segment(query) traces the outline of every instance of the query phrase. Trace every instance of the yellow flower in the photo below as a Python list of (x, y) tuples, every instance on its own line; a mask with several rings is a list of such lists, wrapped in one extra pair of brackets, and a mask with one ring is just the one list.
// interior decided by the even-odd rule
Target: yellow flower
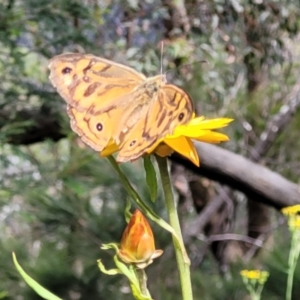
[[(226, 126), (233, 120), (228, 118), (220, 118), (207, 120), (203, 117), (196, 117), (194, 116), (188, 124), (178, 126), (174, 131), (172, 135), (168, 135), (156, 141), (151, 148), (147, 150), (145, 154), (149, 154), (154, 152), (158, 155), (164, 157), (170, 155), (174, 151), (179, 153), (191, 161), (198, 166), (200, 164), (197, 152), (193, 144), (192, 140), (200, 141), (210, 143), (218, 143), (224, 141), (228, 141), (229, 139), (227, 135), (213, 131), (212, 130), (221, 128)], [(112, 142), (101, 152), (101, 156), (107, 156), (119, 150), (118, 145)]]
[(300, 210), (300, 206), (298, 203), (297, 205), (289, 206), (282, 208), (281, 210), (284, 215), (287, 216), (288, 220), (288, 224), (289, 228), (292, 232), (299, 232), (300, 228), (300, 214), (299, 216)]
[(243, 276), (241, 277), (245, 277), (249, 279), (259, 279), (260, 277), (260, 272), (261, 274), (260, 270), (243, 270), (239, 273)]
[(240, 273), (242, 277), (253, 281), (257, 281), (261, 284), (263, 284), (267, 279), (269, 275), (269, 272), (265, 271), (255, 270), (242, 270)]
[(287, 216), (295, 215), (300, 212), (300, 204), (296, 204), (298, 205), (288, 206), (281, 209), (282, 213)]
[(148, 222), (141, 212), (137, 209), (133, 214), (126, 228), (123, 233), (120, 245), (120, 249), (118, 253), (119, 257), (126, 263), (131, 263), (135, 264), (139, 268), (144, 268), (148, 265), (152, 263), (154, 259), (162, 255), (163, 251), (161, 250), (155, 250), (155, 246), (153, 234), (150, 226)]
[(157, 147), (153, 147), (147, 152), (151, 153), (154, 149), (157, 154), (161, 156), (165, 156), (170, 155), (174, 150), (190, 160), (196, 165), (199, 166), (199, 158), (196, 150), (192, 142), (194, 140), (210, 143), (218, 143), (223, 141), (227, 141), (230, 139), (224, 134), (212, 131), (214, 129), (222, 128), (232, 121), (232, 119), (222, 118), (207, 120), (203, 117), (195, 117), (186, 125), (182, 125), (177, 127), (172, 135), (168, 135), (158, 142), (163, 144), (156, 145)]

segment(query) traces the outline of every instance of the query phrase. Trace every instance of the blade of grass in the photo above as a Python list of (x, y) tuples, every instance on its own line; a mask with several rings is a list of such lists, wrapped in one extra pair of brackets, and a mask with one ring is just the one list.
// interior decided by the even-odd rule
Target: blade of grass
[(27, 274), (19, 264), (16, 257), (15, 253), (13, 251), (12, 255), (14, 264), (17, 270), (24, 280), (38, 295), (47, 300), (62, 300), (62, 299), (56, 296), (44, 288)]

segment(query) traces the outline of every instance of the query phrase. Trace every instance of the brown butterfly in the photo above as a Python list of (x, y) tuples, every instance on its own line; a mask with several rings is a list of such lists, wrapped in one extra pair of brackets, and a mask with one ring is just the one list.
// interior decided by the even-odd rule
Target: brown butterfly
[(111, 143), (115, 143), (118, 147), (119, 152), (117, 158), (118, 162), (131, 161), (137, 159), (150, 149), (161, 139), (165, 136), (172, 133), (177, 126), (185, 124), (191, 120), (193, 113), (193, 103), (188, 94), (177, 86), (167, 83), (165, 75), (159, 75), (149, 78), (129, 67), (93, 55), (76, 53), (58, 55), (51, 59), (49, 64), (50, 74), (50, 81), (67, 103), (67, 110), (72, 128), (81, 138), (84, 142), (97, 151), (101, 151)]

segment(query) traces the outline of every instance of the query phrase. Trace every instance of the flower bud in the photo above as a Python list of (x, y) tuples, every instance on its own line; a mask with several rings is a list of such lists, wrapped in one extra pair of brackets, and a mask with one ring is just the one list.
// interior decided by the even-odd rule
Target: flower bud
[(126, 263), (131, 263), (136, 264), (136, 266), (140, 268), (144, 268), (151, 263), (152, 263), (153, 259), (161, 255), (164, 252), (161, 250), (155, 250), (155, 246), (153, 234), (150, 226), (148, 222), (141, 212), (137, 209), (133, 214), (126, 228), (123, 233), (120, 246), (120, 249), (118, 253), (119, 257)]

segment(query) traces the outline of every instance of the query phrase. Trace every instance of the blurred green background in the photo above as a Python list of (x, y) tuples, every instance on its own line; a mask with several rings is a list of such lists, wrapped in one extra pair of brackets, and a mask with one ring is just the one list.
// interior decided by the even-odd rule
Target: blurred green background
[[(236, 121), (223, 131), (230, 136), (230, 142), (220, 145), (247, 158), (270, 118), (278, 112), (299, 78), (300, 48), (299, 28), (300, 22), (300, 1), (236, 0), (147, 0), (143, 1), (127, 0), (77, 0), (1, 0), (0, 8), (0, 299), (40, 299), (20, 278), (12, 264), (11, 252), (15, 251), (20, 263), (33, 278), (63, 299), (132, 299), (126, 279), (120, 276), (106, 276), (98, 270), (96, 260), (101, 258), (108, 267), (112, 267), (112, 253), (100, 250), (101, 243), (118, 242), (125, 227), (124, 212), (127, 196), (109, 162), (81, 143), (70, 128), (64, 102), (49, 83), (47, 65), (50, 58), (63, 52), (86, 52), (126, 64), (149, 76), (159, 74), (161, 66), (171, 82), (183, 87), (193, 98), (199, 115), (210, 117), (232, 117)], [(192, 274), (195, 299), (249, 299), (239, 274), (240, 269), (251, 266), (268, 270), (271, 274), (263, 293), (263, 299), (284, 299), (287, 261), (290, 239), (283, 217), (274, 209), (267, 207), (271, 212), (268, 236), (262, 249), (245, 262), (245, 250), (234, 244), (217, 254), (204, 239), (191, 240), (187, 246), (192, 263)], [(165, 249), (164, 255), (147, 268), (149, 288), (154, 299), (180, 299), (180, 287), (169, 234), (152, 223), (158, 249)], [(269, 152), (260, 160), (264, 165), (295, 182), (299, 181), (300, 165), (299, 111), (297, 112), (286, 129), (276, 140)], [(247, 198), (240, 193), (233, 192), (235, 213), (230, 220), (231, 227), (227, 232), (247, 234), (246, 214)], [(125, 163), (122, 168), (143, 197), (150, 202), (142, 162)], [(179, 209), (182, 225), (187, 227), (199, 212), (192, 197), (183, 197), (178, 188)], [(204, 178), (193, 178), (209, 195), (215, 194), (220, 186)], [(294, 299), (300, 299), (300, 267), (295, 274)], [(167, 219), (161, 195), (153, 206), (160, 216)], [(164, 41), (163, 59), (161, 59), (160, 41)], [(181, 180), (174, 176), (174, 183), (180, 186)], [(186, 170), (186, 177), (193, 176)]]

